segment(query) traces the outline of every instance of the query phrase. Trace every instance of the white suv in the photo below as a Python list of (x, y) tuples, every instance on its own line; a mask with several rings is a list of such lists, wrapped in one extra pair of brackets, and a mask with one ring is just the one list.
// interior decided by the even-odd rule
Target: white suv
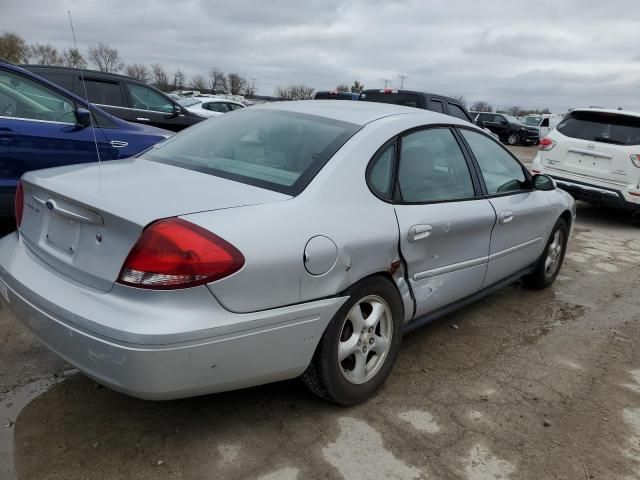
[(594, 108), (582, 108), (571, 111), (551, 133), (540, 141), (539, 150), (533, 162), (532, 173), (543, 173), (554, 178), (559, 187), (567, 191), (577, 199), (601, 205), (624, 209), (632, 212), (636, 218), (640, 215), (640, 113), (625, 111)]

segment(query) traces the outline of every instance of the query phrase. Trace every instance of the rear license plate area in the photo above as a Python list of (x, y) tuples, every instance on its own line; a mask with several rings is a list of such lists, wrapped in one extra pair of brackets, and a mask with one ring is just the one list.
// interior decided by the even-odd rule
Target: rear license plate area
[(577, 167), (580, 167), (585, 169), (601, 171), (609, 171), (610, 167), (610, 159), (591, 155), (587, 154), (575, 153), (571, 153), (568, 158), (568, 163)]
[(66, 255), (73, 257), (75, 253), (78, 243), (80, 228), (80, 222), (55, 212), (50, 212), (48, 220), (46, 223), (46, 229), (44, 237), (44, 242), (48, 247)]

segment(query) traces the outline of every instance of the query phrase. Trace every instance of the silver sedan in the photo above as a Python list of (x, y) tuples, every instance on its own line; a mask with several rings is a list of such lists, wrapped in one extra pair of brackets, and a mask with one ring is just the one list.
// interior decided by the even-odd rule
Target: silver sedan
[(134, 158), (100, 164), (61, 167), (25, 174), (15, 199), (18, 231), (0, 240), (0, 297), (46, 346), (95, 380), (114, 389), (145, 399), (170, 399), (235, 389), (301, 376), (311, 391), (342, 405), (367, 400), (384, 383), (396, 360), (404, 334), (520, 278), (531, 288), (551, 286), (560, 270), (575, 213), (573, 200), (544, 175), (533, 176), (495, 140), (473, 125), (442, 114), (391, 105), (361, 102), (308, 101), (279, 103), (236, 111), (193, 127)]

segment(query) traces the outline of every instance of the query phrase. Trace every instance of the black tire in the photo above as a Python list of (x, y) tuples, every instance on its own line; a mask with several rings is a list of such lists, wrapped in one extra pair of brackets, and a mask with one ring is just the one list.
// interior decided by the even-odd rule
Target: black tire
[[(534, 289), (543, 289), (548, 287), (553, 284), (562, 266), (566, 250), (569, 233), (569, 228), (565, 219), (559, 218), (553, 228), (543, 253), (537, 263), (536, 268), (533, 273), (523, 277), (524, 287)], [(558, 255), (558, 261), (552, 271), (548, 270), (546, 262), (549, 257), (549, 250), (556, 236), (556, 232), (560, 232), (562, 236), (561, 249)]]
[[(379, 276), (367, 278), (350, 288), (348, 292), (350, 298), (334, 316), (323, 334), (310, 365), (301, 377), (306, 386), (315, 394), (332, 402), (343, 405), (353, 405), (364, 401), (372, 397), (383, 384), (395, 364), (401, 343), (401, 328), (403, 320), (403, 304), (395, 286), (386, 278)], [(392, 335), (389, 348), (383, 361), (374, 376), (364, 383), (356, 384), (349, 382), (342, 371), (342, 366), (338, 359), (338, 346), (347, 321), (347, 316), (354, 306), (364, 299), (373, 295), (385, 301), (390, 311)]]
[(520, 141), (520, 139), (518, 135), (514, 133), (511, 133), (507, 138), (507, 143), (512, 146), (513, 146), (517, 145)]

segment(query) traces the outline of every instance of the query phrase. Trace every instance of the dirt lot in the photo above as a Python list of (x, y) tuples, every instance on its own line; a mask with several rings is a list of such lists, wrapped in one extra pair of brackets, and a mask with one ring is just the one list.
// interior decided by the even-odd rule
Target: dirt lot
[[(397, 366), (378, 397), (353, 409), (334, 406), (313, 397), (296, 381), (199, 398), (160, 403), (135, 400), (96, 385), (81, 374), (75, 373), (36, 343), (5, 309), (0, 315), (0, 478), (14, 478), (10, 453), (15, 449), (16, 478), (25, 479), (316, 479), (620, 479), (640, 479), (640, 353), (634, 347), (640, 339), (640, 228), (632, 226), (624, 215), (580, 205), (578, 221), (564, 267), (554, 287), (542, 292), (526, 291), (516, 284), (406, 337)], [(519, 147), (516, 154), (529, 160), (536, 149)]]

